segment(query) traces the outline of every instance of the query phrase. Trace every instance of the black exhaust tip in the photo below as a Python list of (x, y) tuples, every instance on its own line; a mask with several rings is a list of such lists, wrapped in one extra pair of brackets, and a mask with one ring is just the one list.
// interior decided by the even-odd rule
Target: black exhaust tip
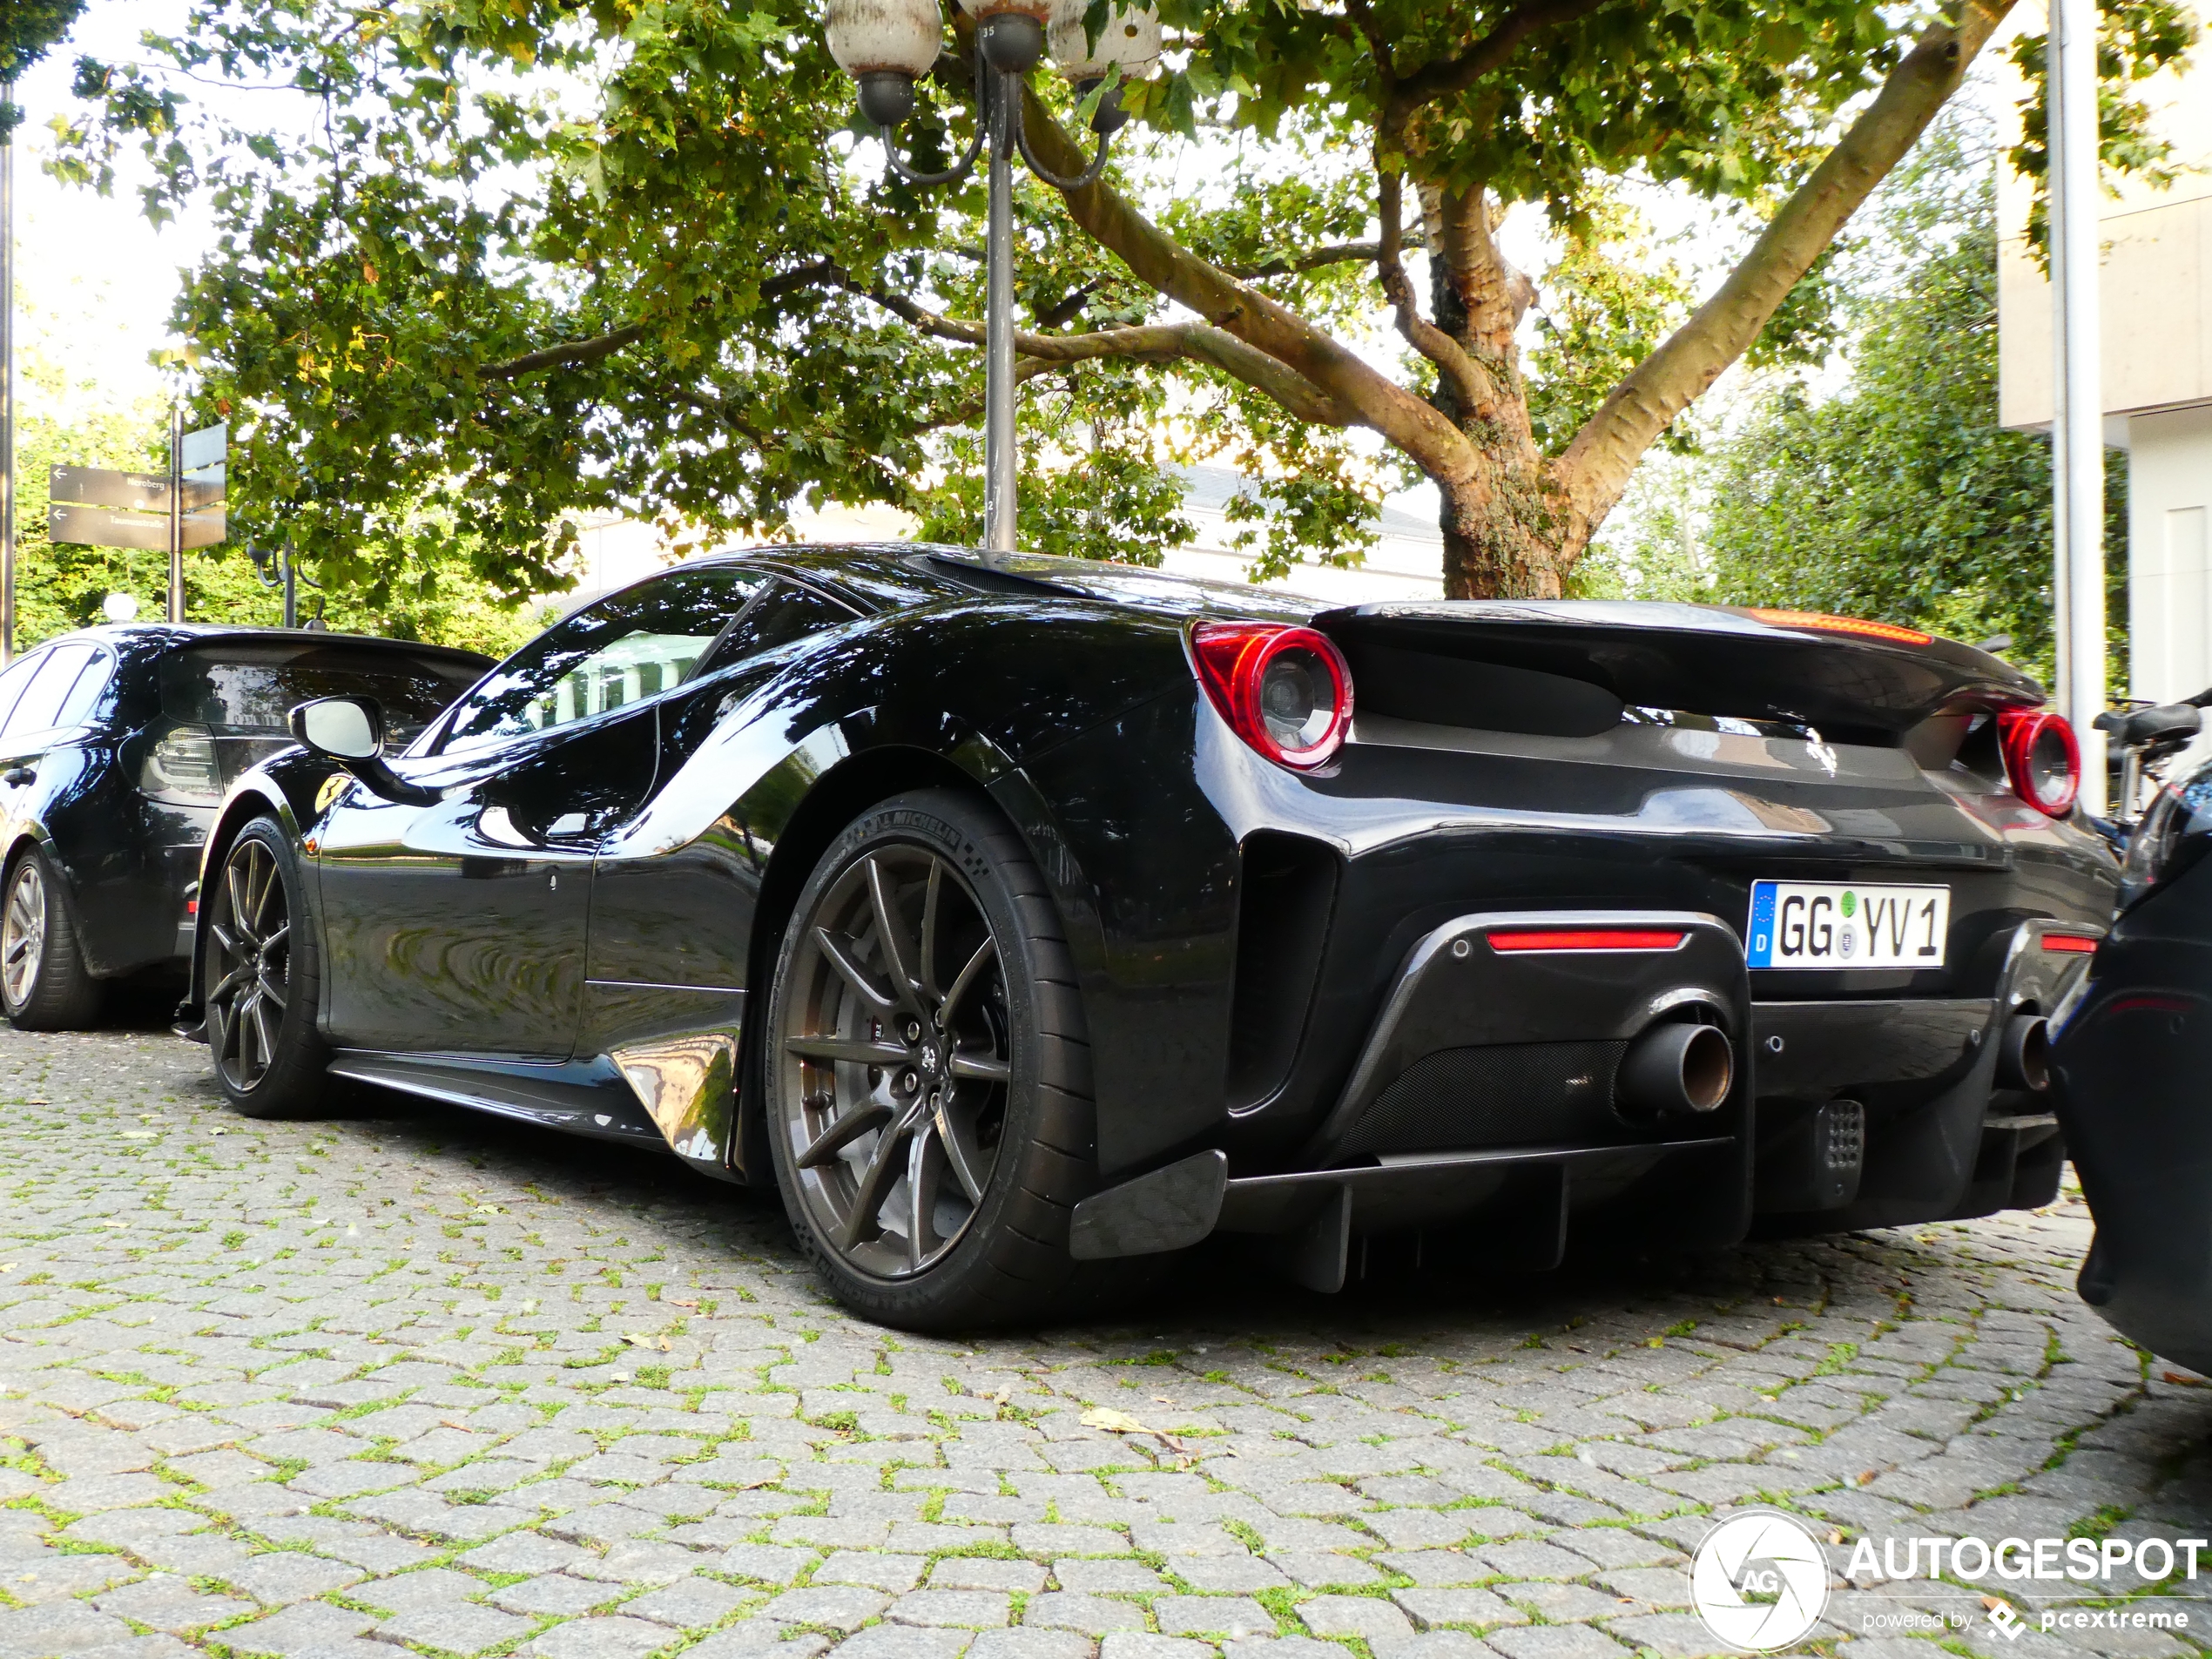
[(1734, 1069), (1732, 1045), (1723, 1031), (1711, 1025), (1672, 1023), (1655, 1027), (1635, 1039), (1624, 1056), (1619, 1076), (1619, 1096), (1627, 1104), (1654, 1113), (1707, 1113), (1720, 1108), (1730, 1091)]
[(1997, 1078), (2000, 1086), (2039, 1094), (2047, 1092), (2050, 1086), (2048, 1027), (2044, 1015), (2025, 1013), (2013, 1015), (2003, 1031), (1998, 1058)]

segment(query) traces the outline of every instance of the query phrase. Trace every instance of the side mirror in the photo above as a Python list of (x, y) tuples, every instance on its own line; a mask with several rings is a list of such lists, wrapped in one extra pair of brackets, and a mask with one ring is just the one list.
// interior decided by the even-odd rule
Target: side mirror
[(292, 735), (308, 748), (328, 758), (345, 762), (374, 760), (381, 757), (382, 725), (381, 709), (372, 698), (352, 697), (330, 697), (299, 705), (289, 712), (288, 724)]
[(382, 758), (383, 725), (380, 705), (371, 698), (342, 696), (316, 699), (293, 707), (287, 720), (292, 736), (313, 752), (336, 762), (374, 794), (388, 801), (410, 805), (429, 805), (442, 799), (440, 792), (410, 783), (399, 777)]

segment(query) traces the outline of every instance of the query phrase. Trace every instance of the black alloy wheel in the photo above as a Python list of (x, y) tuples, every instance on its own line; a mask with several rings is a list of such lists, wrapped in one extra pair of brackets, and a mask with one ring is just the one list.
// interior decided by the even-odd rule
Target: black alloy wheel
[(0, 1008), (17, 1028), (43, 1031), (82, 1028), (95, 1022), (103, 999), (104, 986), (91, 973), (79, 944), (64, 880), (41, 848), (30, 845), (20, 853), (7, 870), (4, 900), (0, 900)]
[(985, 805), (934, 790), (888, 801), (856, 821), (823, 858), (802, 894), (785, 940), (773, 990), (765, 1066), (778, 1177), (802, 1244), (848, 1306), (886, 1323), (930, 1329), (991, 1322), (1031, 1312), (1069, 1278), (1068, 1211), (1089, 1189), (1093, 1163), (1088, 1052), (1071, 965), (1050, 899), (1020, 842)]
[(251, 1116), (287, 1116), (310, 1103), (320, 1091), (325, 1055), (314, 1027), (315, 981), (313, 954), (301, 938), (296, 867), (287, 838), (275, 820), (263, 818), (250, 823), (226, 853), (209, 914), (205, 971), (206, 1033), (219, 1084), (234, 1108)]

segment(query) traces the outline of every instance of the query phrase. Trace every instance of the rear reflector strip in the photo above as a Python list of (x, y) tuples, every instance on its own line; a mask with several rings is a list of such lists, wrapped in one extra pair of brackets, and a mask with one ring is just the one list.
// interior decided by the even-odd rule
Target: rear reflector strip
[(2135, 1012), (2150, 1012), (2185, 1015), (2195, 1012), (2200, 1004), (2196, 999), (2151, 994), (2121, 996), (2107, 1005), (2104, 1011), (2108, 1015)]
[(2086, 936), (2060, 934), (2047, 934), (2042, 937), (2041, 948), (2047, 952), (2079, 954), (2094, 954), (2098, 946), (2099, 940)]
[(1520, 953), (1670, 951), (1678, 948), (1687, 937), (1686, 932), (1672, 930), (1629, 929), (1555, 929), (1502, 932), (1494, 930), (1487, 937), (1496, 952)]

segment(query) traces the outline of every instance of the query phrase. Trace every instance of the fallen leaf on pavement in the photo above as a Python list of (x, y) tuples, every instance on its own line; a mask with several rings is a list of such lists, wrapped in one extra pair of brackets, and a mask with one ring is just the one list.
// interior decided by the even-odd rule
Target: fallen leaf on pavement
[(2188, 1386), (2200, 1384), (2203, 1379), (2181, 1372), (2171, 1371), (2167, 1371), (2162, 1373), (2162, 1380), (2168, 1383)]
[(1868, 1470), (1861, 1473), (1858, 1478), (1858, 1484), (1863, 1486), (1871, 1483), (1877, 1477), (1877, 1472), (1873, 1470)]
[(1094, 1407), (1083, 1412), (1079, 1420), (1082, 1426), (1123, 1433), (1160, 1434), (1160, 1433), (1126, 1413), (1109, 1407)]

